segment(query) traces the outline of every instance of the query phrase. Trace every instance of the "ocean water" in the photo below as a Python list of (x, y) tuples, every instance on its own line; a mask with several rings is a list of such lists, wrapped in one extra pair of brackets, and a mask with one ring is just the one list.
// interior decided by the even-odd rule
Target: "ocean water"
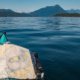
[(36, 52), (39, 54), (39, 57), (45, 72), (45, 80), (80, 80), (80, 18), (68, 17), (66, 18), (65, 16), (64, 18), (60, 17), (61, 18), (55, 17), (22, 17), (0, 17), (0, 32), (4, 32), (5, 31), (7, 32), (8, 40), (12, 43), (22, 46), (26, 48), (29, 48), (31, 51)]

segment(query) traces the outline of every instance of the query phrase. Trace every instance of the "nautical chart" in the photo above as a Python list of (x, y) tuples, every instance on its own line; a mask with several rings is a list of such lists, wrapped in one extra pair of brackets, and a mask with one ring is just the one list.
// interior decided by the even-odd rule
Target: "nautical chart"
[(31, 58), (29, 50), (21, 47), (10, 44), (3, 44), (5, 45), (1, 45), (0, 48), (0, 78), (8, 78), (8, 77), (12, 78), (27, 79), (27, 78), (30, 79), (35, 79), (36, 76), (35, 73)]

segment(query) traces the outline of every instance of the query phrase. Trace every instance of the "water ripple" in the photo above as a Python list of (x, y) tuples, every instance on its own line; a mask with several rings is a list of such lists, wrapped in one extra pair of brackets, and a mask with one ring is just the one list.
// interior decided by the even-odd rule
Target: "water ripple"
[(20, 17), (22, 18), (18, 17), (16, 18), (15, 16), (14, 18), (8, 17), (4, 18), (0, 17), (0, 31), (4, 32), (5, 30), (7, 33), (8, 39), (13, 43), (30, 49), (32, 51), (39, 53), (39, 56), (42, 64), (45, 70), (45, 80), (76, 80), (80, 80), (80, 47), (80, 18), (61, 18), (52, 17), (45, 18), (47, 17), (41, 18), (35, 17), (31, 18), (33, 17)]

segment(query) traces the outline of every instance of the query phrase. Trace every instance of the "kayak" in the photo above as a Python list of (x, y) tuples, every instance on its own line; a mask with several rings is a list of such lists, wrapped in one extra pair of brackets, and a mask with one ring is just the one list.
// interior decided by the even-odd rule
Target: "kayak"
[(43, 80), (44, 78), (44, 71), (39, 60), (38, 55), (37, 53), (34, 53), (29, 50), (29, 49), (13, 44), (9, 42), (7, 38), (6, 33), (1, 33), (0, 36), (0, 80)]

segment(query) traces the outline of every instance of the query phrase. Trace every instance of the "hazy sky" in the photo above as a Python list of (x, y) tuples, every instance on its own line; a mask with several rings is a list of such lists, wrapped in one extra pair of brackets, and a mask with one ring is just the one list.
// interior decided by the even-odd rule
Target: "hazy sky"
[(7, 9), (11, 9), (15, 11), (26, 12), (28, 12), (36, 10), (42, 7), (49, 6), (54, 6), (55, 4), (59, 4), (60, 5), (65, 9), (73, 9), (71, 8), (76, 9), (80, 9), (80, 0), (0, 0), (0, 9), (4, 8)]

